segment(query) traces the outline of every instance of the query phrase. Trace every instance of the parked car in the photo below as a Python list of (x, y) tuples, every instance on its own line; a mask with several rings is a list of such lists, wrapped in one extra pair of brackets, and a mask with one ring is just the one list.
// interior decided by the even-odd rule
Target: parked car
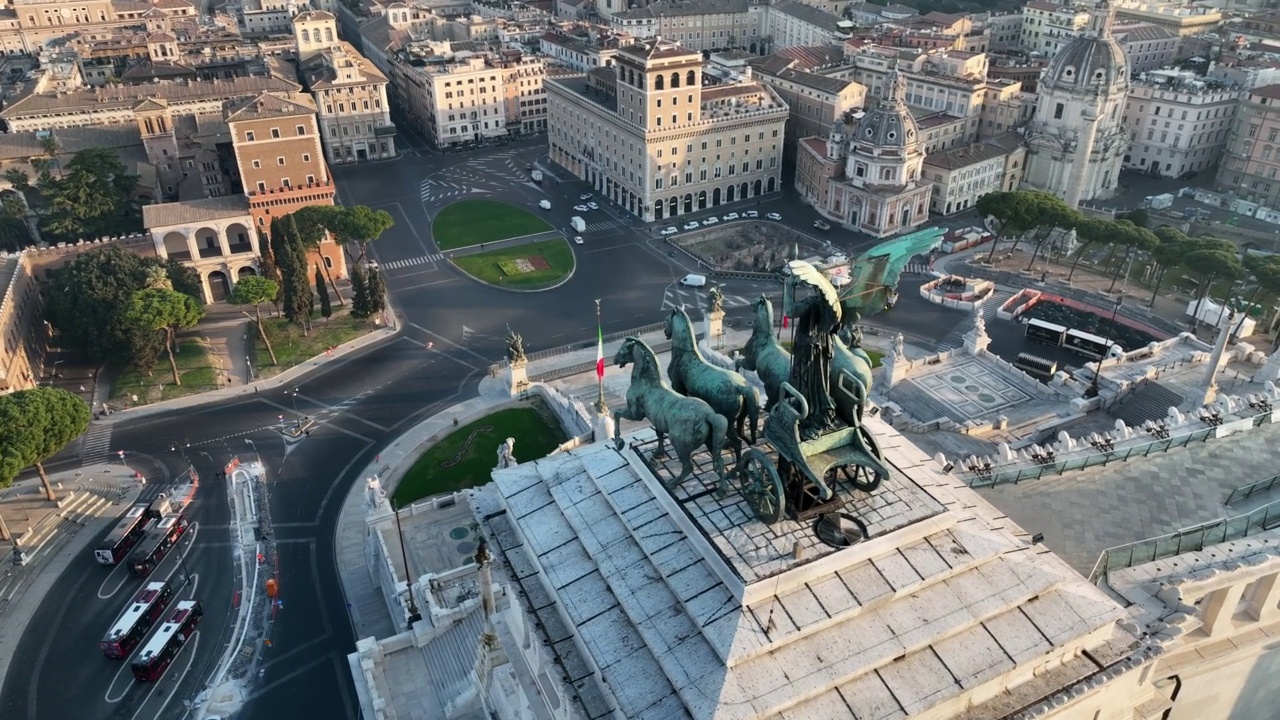
[(735, 212), (731, 212), (723, 216), (723, 221), (731, 221), (739, 219), (739, 214)]
[(706, 218), (702, 222), (702, 226), (710, 226), (715, 224), (719, 222), (718, 218), (714, 216)]
[(588, 206), (581, 204), (575, 205), (573, 209), (577, 212), (582, 213), (588, 212), (590, 209)]
[(597, 203), (593, 202), (589, 202), (585, 204), (588, 205), (586, 206), (592, 210), (597, 210), (599, 209), (599, 205)]
[(584, 244), (584, 240), (582, 236), (576, 234), (573, 238), (573, 243), (580, 245)]
[(700, 226), (697, 221), (689, 221), (684, 224), (683, 227), (684, 230), (691, 230), (698, 229)]
[(549, 200), (544, 199), (539, 202), (539, 206), (544, 210), (551, 210), (552, 206)]
[(674, 234), (678, 232), (678, 228), (673, 226), (662, 229), (659, 233), (664, 236), (668, 236)]
[(766, 219), (777, 221), (781, 221), (782, 217), (779, 213), (771, 212), (766, 215)]
[(753, 219), (759, 217), (759, 212), (755, 210), (748, 210), (743, 213), (743, 217)]
[(827, 231), (831, 229), (831, 225), (827, 222), (823, 220), (814, 220), (813, 226), (818, 229), (823, 231)]
[(586, 201), (593, 199), (593, 193), (585, 193), (580, 196), (579, 200)]

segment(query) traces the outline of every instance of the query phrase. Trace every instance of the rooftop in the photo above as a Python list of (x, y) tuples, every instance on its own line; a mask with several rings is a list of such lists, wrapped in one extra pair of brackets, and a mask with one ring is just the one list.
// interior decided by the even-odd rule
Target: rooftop
[(773, 10), (789, 15), (797, 19), (833, 33), (842, 32), (848, 27), (847, 21), (815, 6), (791, 0), (776, 0), (772, 6)]
[(1005, 148), (998, 145), (985, 142), (979, 142), (973, 144), (942, 151), (928, 153), (923, 164), (930, 166), (953, 170), (984, 162), (1007, 155), (1009, 151)]
[(242, 195), (228, 195), (204, 199), (147, 205), (142, 206), (143, 222), (145, 228), (152, 229), (204, 222), (250, 215), (248, 199)]
[(315, 103), (308, 94), (299, 92), (283, 93), (273, 93), (265, 92), (254, 97), (232, 102), (225, 107), (227, 123), (273, 118), (294, 117), (302, 115), (314, 115), (316, 111)]
[(301, 89), (297, 84), (274, 77), (238, 77), (230, 79), (191, 80), (177, 82), (159, 82), (142, 85), (116, 85), (98, 88), (88, 88), (67, 92), (48, 94), (31, 94), (17, 100), (0, 112), (0, 117), (8, 119), (44, 115), (52, 112), (69, 113), (130, 109), (140, 101), (152, 97), (163, 97), (172, 105), (216, 99), (254, 96), (264, 92), (293, 92)]

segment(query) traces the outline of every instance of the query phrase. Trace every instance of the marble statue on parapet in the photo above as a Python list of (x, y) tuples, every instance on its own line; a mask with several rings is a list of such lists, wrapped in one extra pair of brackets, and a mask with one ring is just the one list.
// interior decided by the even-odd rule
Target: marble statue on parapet
[(896, 333), (893, 341), (892, 352), (895, 359), (905, 359), (904, 340), (902, 333)]
[(519, 464), (514, 457), (514, 438), (508, 437), (499, 447), (497, 451), (498, 461), (496, 469), (505, 469), (517, 466)]
[(375, 475), (366, 479), (366, 505), (369, 510), (376, 510), (380, 509), (386, 505), (386, 492), (381, 486), (379, 478)]
[(723, 307), (724, 297), (721, 287), (717, 285), (712, 285), (709, 290), (710, 313), (723, 313), (724, 309)]
[(512, 331), (508, 325), (508, 332), (506, 340), (507, 344), (507, 359), (511, 365), (526, 363), (526, 358), (523, 346), (522, 336), (520, 334)]

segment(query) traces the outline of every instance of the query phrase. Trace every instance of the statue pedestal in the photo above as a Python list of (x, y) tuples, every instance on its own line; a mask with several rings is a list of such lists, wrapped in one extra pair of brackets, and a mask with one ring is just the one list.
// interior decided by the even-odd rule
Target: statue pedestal
[(519, 360), (509, 363), (507, 370), (508, 390), (510, 396), (515, 397), (527, 389), (529, 385), (527, 373), (527, 360)]
[(705, 338), (709, 346), (719, 348), (722, 343), (722, 339), (724, 334), (723, 321), (725, 314), (724, 310), (714, 310), (709, 312), (705, 316)]
[(1255, 382), (1270, 382), (1275, 383), (1280, 380), (1280, 352), (1276, 352), (1271, 354), (1261, 368), (1256, 374), (1254, 378)]
[(964, 335), (964, 346), (966, 353), (972, 356), (977, 356), (987, 349), (990, 343), (990, 338), (986, 331), (984, 317), (983, 319), (981, 306), (975, 306), (974, 327)]
[(615, 428), (614, 422), (612, 417), (607, 408), (603, 414), (597, 411), (593, 419), (592, 426), (594, 434), (594, 440), (596, 443), (605, 442), (612, 442)]

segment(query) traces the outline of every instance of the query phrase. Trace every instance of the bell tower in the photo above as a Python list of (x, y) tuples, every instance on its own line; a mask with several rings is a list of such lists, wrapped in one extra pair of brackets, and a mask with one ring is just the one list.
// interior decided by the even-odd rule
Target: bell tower
[(168, 102), (161, 98), (147, 98), (136, 105), (133, 109), (148, 160), (156, 167), (161, 187), (157, 190), (167, 197), (176, 197), (182, 174), (175, 135), (172, 122), (172, 115)]
[(688, 50), (675, 43), (657, 38), (626, 47), (616, 54), (618, 102), (618, 113), (625, 120), (636, 123), (648, 131), (659, 131), (700, 120), (702, 58), (700, 53)]

